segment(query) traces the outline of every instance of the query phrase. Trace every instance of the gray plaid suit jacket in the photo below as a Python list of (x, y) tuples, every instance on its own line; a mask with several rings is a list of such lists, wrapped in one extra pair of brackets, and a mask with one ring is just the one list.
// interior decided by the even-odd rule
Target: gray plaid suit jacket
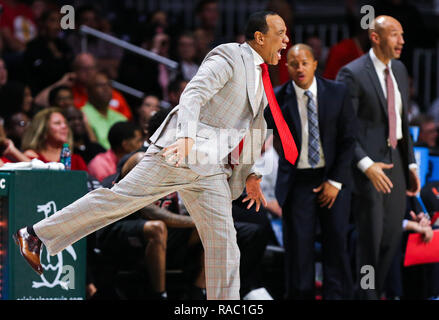
[(160, 147), (167, 147), (179, 138), (190, 137), (196, 142), (188, 156), (188, 165), (192, 170), (200, 175), (206, 176), (223, 172), (229, 155), (238, 145), (241, 140), (245, 137), (242, 151), (239, 160), (239, 164), (234, 166), (229, 181), (232, 199), (239, 197), (244, 189), (246, 178), (253, 172), (252, 168), (255, 161), (260, 155), (262, 145), (265, 139), (267, 129), (263, 114), (263, 109), (268, 103), (264, 92), (261, 101), (255, 101), (255, 67), (252, 53), (248, 44), (229, 43), (218, 46), (208, 53), (194, 78), (189, 82), (181, 96), (179, 104), (170, 113), (150, 139), (152, 143)]

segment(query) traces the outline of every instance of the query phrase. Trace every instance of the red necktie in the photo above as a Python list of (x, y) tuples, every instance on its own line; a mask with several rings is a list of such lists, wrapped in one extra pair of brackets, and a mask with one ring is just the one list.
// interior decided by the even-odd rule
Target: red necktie
[(387, 100), (388, 115), (389, 127), (389, 141), (391, 148), (395, 149), (397, 145), (396, 130), (396, 117), (395, 104), (394, 87), (390, 72), (388, 67), (386, 67), (385, 72), (386, 78)]
[(266, 95), (273, 118), (281, 140), (285, 158), (292, 164), (294, 165), (298, 155), (297, 147), (293, 138), (290, 130), (282, 114), (279, 106), (276, 99), (271, 83), (268, 72), (268, 67), (266, 63), (261, 63), (262, 75), (262, 79)]

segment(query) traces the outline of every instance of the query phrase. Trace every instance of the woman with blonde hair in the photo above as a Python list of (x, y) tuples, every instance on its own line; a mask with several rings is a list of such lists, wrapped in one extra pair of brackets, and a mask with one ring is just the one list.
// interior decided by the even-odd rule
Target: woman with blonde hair
[[(63, 115), (61, 109), (57, 108), (47, 108), (37, 113), (29, 126), (25, 131), (22, 142), (22, 149), (25, 155), (32, 159), (36, 158), (44, 162), (59, 162), (62, 148), (64, 143), (68, 143), (70, 147), (73, 146), (73, 139), (72, 134), (66, 119)], [(82, 170), (87, 171), (87, 167), (81, 156), (72, 153), (71, 164), (71, 170)]]

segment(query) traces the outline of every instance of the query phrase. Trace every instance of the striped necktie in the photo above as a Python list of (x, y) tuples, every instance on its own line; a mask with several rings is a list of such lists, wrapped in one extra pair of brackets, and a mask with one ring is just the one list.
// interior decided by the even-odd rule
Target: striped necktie
[(308, 161), (313, 169), (318, 163), (320, 159), (320, 146), (319, 139), (320, 141), (319, 132), (317, 112), (317, 109), (313, 99), (313, 95), (311, 91), (307, 90), (304, 94), (308, 97), (307, 107), (308, 123)]

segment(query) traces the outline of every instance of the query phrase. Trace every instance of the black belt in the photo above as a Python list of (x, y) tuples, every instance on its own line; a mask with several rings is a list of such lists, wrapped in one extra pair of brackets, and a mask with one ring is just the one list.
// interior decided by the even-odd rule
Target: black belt
[(295, 178), (298, 179), (308, 179), (319, 178), (323, 176), (324, 174), (325, 169), (323, 166), (322, 168), (318, 168), (314, 169), (310, 168), (306, 169), (296, 169)]

